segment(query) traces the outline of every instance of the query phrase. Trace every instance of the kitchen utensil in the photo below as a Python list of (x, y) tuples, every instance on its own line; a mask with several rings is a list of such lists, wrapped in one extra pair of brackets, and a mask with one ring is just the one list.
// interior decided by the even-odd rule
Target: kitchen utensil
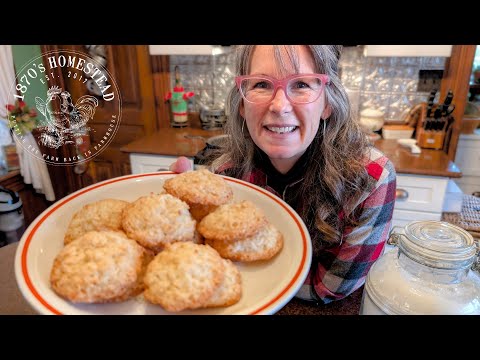
[(434, 112), (433, 118), (435, 119), (439, 119), (442, 115), (442, 108), (441, 106), (437, 106), (437, 107)]
[(427, 112), (426, 116), (429, 117), (431, 116), (432, 106), (433, 108), (433, 103), (437, 90), (438, 89), (432, 89), (429, 96), (427, 104)]
[(453, 94), (452, 90), (449, 90), (444, 102), (442, 105), (441, 114), (441, 115), (446, 117), (449, 106), (452, 102), (453, 98)]

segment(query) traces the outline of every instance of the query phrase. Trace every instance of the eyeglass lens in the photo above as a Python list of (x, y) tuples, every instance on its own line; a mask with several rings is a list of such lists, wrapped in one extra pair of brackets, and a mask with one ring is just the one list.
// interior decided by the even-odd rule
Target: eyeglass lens
[[(299, 103), (308, 103), (317, 100), (320, 95), (324, 85), (320, 78), (311, 76), (304, 76), (306, 77), (294, 78), (288, 81), (286, 89), (287, 96), (294, 102)], [(246, 100), (255, 103), (263, 103), (272, 100), (275, 94), (275, 88), (274, 84), (271, 80), (263, 78), (250, 78), (242, 80), (241, 84), (241, 90)]]

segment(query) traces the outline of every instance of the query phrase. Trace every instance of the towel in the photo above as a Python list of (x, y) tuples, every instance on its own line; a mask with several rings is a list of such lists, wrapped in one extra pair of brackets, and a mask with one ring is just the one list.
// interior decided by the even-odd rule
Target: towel
[(40, 151), (34, 137), (31, 133), (25, 133), (26, 143), (31, 144), (33, 148), (32, 150), (26, 151), (25, 150), (16, 137), (15, 138), (17, 153), (19, 157), (20, 167), (20, 172), (23, 177), (24, 182), (32, 185), (37, 193), (44, 194), (47, 200), (51, 201), (55, 201), (55, 195), (47, 167), (44, 161), (34, 156), (31, 152), (36, 152), (36, 150)]
[[(16, 147), (20, 163), (20, 172), (26, 184), (32, 184), (34, 188), (38, 193), (45, 194), (46, 199), (50, 201), (55, 201), (55, 196), (47, 167), (43, 159), (39, 159), (32, 155), (28, 150), (26, 152), (14, 135)], [(9, 100), (12, 100), (10, 91), (12, 86), (16, 82), (12, 50), (11, 45), (0, 45), (0, 116), (3, 125), (8, 127), (6, 106)], [(2, 145), (7, 145), (11, 143), (9, 131), (3, 132), (0, 141)], [(34, 147), (33, 151), (37, 150), (38, 146), (32, 134), (29, 133), (25, 135), (27, 139), (26, 143), (30, 144)]]

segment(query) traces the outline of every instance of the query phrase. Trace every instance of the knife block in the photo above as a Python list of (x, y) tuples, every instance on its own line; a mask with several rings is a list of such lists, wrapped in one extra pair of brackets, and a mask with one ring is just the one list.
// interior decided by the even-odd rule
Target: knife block
[(417, 145), (422, 148), (433, 149), (437, 150), (442, 149), (445, 137), (445, 132), (438, 130), (425, 130), (421, 127), (417, 133)]
[(438, 150), (443, 148), (445, 137), (445, 130), (425, 130), (425, 126), (428, 120), (434, 120), (431, 118), (426, 117), (427, 110), (426, 112), (427, 103), (421, 103), (420, 114), (419, 120), (417, 123), (416, 131), (416, 135), (417, 145), (422, 148), (430, 149), (434, 149)]

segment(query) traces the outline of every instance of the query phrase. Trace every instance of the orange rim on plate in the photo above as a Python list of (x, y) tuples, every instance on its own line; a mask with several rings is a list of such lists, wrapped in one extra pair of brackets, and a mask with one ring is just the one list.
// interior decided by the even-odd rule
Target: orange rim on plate
[[(29, 290), (40, 303), (54, 314), (59, 315), (64, 315), (58, 310), (46, 301), (38, 292), (32, 282), (28, 270), (27, 263), (27, 259), (30, 242), (38, 229), (44, 221), (56, 211), (70, 201), (83, 194), (93, 190), (116, 182), (137, 178), (149, 176), (160, 176), (174, 174), (174, 172), (164, 172), (160, 173), (153, 173), (128, 176), (104, 182), (93, 186), (74, 194), (62, 201), (41, 217), (27, 237), (21, 255), (21, 264), (22, 274)], [(227, 181), (237, 183), (250, 188), (267, 196), (273, 200), (285, 210), (294, 220), (301, 234), (302, 240), (302, 257), (299, 265), (293, 277), (287, 285), (272, 299), (263, 305), (249, 313), (249, 315), (257, 314), (270, 306), (280, 299), (286, 292), (290, 290), (300, 275), (307, 259), (307, 237), (298, 219), (294, 214), (278, 197), (267, 191), (251, 184), (233, 178), (222, 176)]]

